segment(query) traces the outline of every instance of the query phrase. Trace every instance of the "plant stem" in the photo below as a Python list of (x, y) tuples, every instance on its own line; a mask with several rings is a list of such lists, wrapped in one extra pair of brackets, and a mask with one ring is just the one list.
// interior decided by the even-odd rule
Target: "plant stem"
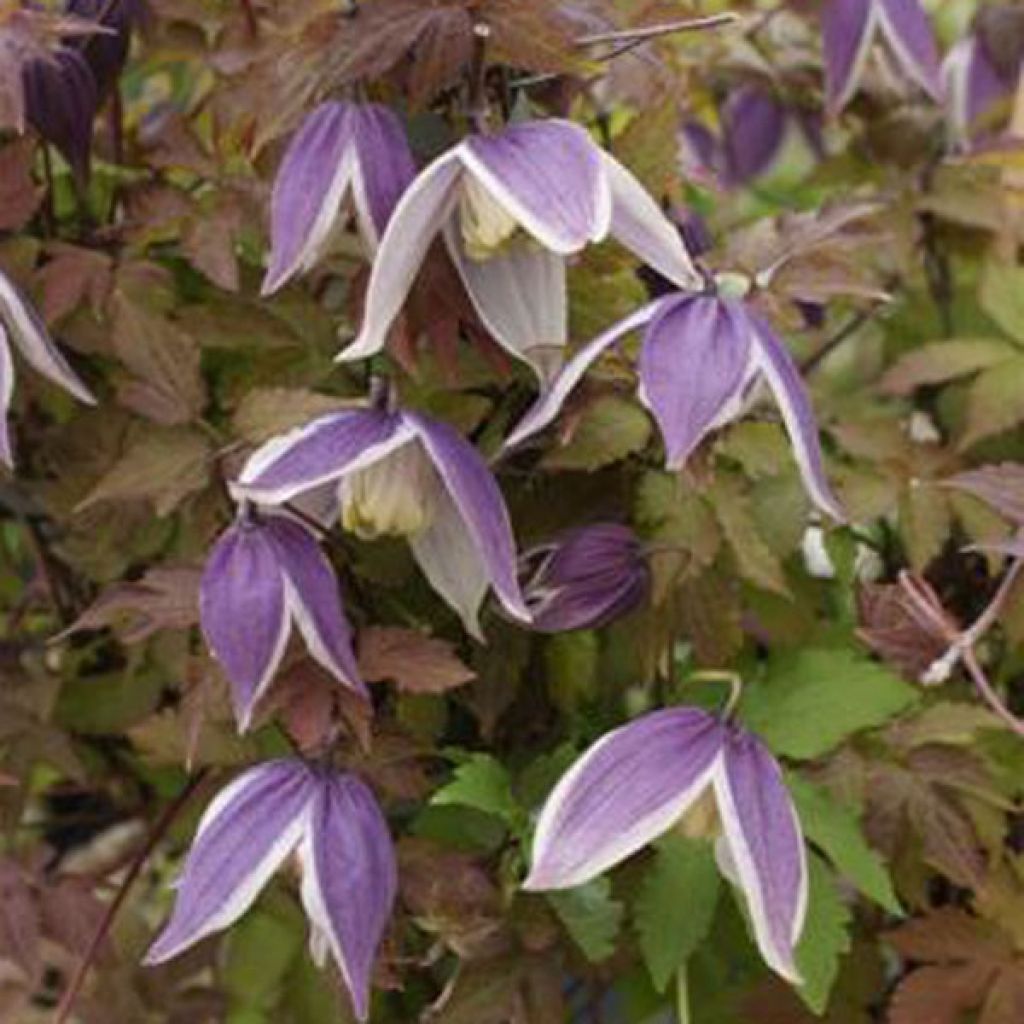
[(54, 1024), (63, 1024), (67, 1022), (90, 969), (97, 957), (119, 911), (126, 899), (129, 892), (152, 853), (162, 840), (170, 827), (207, 776), (209, 769), (203, 768), (192, 777), (171, 804), (166, 807), (155, 823), (145, 843), (132, 862), (120, 887), (96, 930), (78, 967), (55, 1012)]
[(875, 307), (857, 312), (844, 324), (816, 351), (803, 361), (800, 367), (802, 373), (806, 375), (813, 372), (837, 349), (849, 338), (874, 317), (879, 307)]
[(630, 29), (603, 32), (590, 34), (579, 37), (574, 41), (577, 46), (587, 46), (607, 43), (628, 42), (635, 45), (647, 40), (682, 32), (707, 30), (734, 23), (740, 20), (740, 15), (731, 11), (719, 14), (695, 19), (686, 19)]
[(486, 78), (487, 74), (486, 53), (491, 31), (489, 26), (482, 22), (473, 25), (473, 53), (469, 75), (469, 91), (468, 116), (476, 133), (485, 134), (488, 129), (488, 118), (489, 108), (486, 91)]

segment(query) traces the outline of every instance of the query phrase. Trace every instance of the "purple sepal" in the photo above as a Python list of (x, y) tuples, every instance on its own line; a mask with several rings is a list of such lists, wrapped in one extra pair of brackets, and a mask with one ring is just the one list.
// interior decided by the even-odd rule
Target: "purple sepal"
[(525, 552), (520, 561), (520, 570), (526, 602), (531, 614), (531, 629), (548, 633), (579, 629), (597, 629), (630, 612), (646, 599), (650, 585), (650, 571), (640, 540), (628, 526), (614, 523), (596, 523), (569, 531), (550, 543)]
[(100, 19), (100, 23), (107, 31), (82, 38), (77, 43), (96, 81), (100, 102), (104, 100), (115, 87), (125, 64), (130, 46), (132, 32), (141, 22), (146, 12), (144, 0), (67, 0), (66, 9), (69, 13), (88, 20)]
[(771, 167), (784, 143), (788, 124), (787, 111), (775, 96), (756, 85), (745, 85), (732, 91), (721, 113), (727, 183), (735, 186), (744, 185), (757, 179)]

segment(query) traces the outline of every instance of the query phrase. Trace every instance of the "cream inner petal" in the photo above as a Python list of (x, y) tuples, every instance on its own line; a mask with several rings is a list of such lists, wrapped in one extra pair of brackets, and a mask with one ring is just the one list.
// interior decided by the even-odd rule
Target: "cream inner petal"
[(458, 202), (458, 219), (464, 252), (471, 260), (484, 261), (507, 250), (512, 245), (529, 244), (531, 240), (517, 219), (471, 174), (466, 174), (462, 180)]

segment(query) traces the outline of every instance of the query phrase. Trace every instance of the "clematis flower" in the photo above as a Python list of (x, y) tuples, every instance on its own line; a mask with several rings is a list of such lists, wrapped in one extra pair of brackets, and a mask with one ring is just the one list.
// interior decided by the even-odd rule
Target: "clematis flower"
[(545, 378), (558, 366), (566, 340), (566, 258), (611, 234), (682, 289), (700, 284), (682, 240), (651, 197), (627, 169), (593, 143), (583, 128), (561, 119), (516, 123), (494, 135), (472, 135), (429, 165), (404, 194), (385, 233), (370, 277), (360, 335), (338, 357), (344, 360), (361, 359), (380, 351), (433, 239), (440, 231), (481, 321), (499, 343)]
[(271, 877), (294, 852), (301, 872), (301, 898), (310, 926), (310, 945), (313, 958), (323, 967), (328, 952), (337, 964), (360, 1022), (368, 1018), (372, 966), (393, 907), (397, 884), (394, 850), (385, 819), (371, 791), (357, 777), (313, 767), (297, 759), (279, 759), (251, 768), (220, 792), (204, 813), (178, 883), (175, 905), (169, 922), (148, 952), (144, 962), (150, 966), (172, 959), (199, 941), (232, 925), (250, 908)]
[(65, 11), (81, 18), (96, 21), (104, 30), (80, 38), (78, 45), (96, 81), (100, 100), (105, 99), (114, 89), (127, 59), (133, 31), (142, 22), (145, 15), (145, 0), (66, 0)]
[(856, 91), (873, 42), (878, 34), (884, 39), (902, 70), (936, 101), (942, 100), (942, 86), (938, 51), (928, 18), (919, 0), (822, 0), (822, 24), (828, 105), (833, 112), (838, 112), (847, 104)]
[(952, 139), (958, 148), (967, 150), (979, 135), (983, 133), (987, 123), (1003, 106), (1008, 112), (1020, 72), (1019, 66), (1007, 74), (991, 56), (985, 38), (977, 33), (959, 41), (951, 50), (943, 66), (947, 95), (947, 121)]
[(779, 406), (807, 491), (816, 505), (838, 521), (845, 518), (826, 481), (815, 419), (798, 370), (787, 350), (765, 319), (744, 301), (710, 294), (686, 295), (677, 293), (658, 299), (630, 315), (585, 346), (566, 365), (507, 439), (506, 447), (515, 446), (553, 422), (568, 395), (600, 355), (632, 330), (644, 329), (638, 367), (640, 382), (639, 397), (656, 419), (664, 439), (668, 469), (680, 469), (707, 434), (740, 415), (759, 381), (766, 382)]
[(249, 727), (254, 709), (267, 690), (284, 655), (293, 625), (299, 630), (312, 657), (344, 685), (365, 696), (352, 645), (352, 634), (341, 603), (337, 582), (330, 564), (307, 528), (283, 515), (244, 510), (237, 521), (217, 540), (204, 569), (200, 589), (200, 622), (209, 646), (230, 680), (236, 717), (242, 732)]
[(9, 279), (0, 272), (0, 460), (9, 467), (13, 466), (13, 457), (7, 421), (7, 414), (12, 398), (14, 382), (14, 370), (9, 341), (12, 341), (32, 368), (87, 404), (95, 404), (95, 398), (70, 367), (50, 337), (45, 326), (33, 308)]
[(601, 738), (569, 769), (549, 796), (541, 812), (534, 837), (532, 867), (523, 888), (536, 891), (564, 889), (586, 883), (670, 830), (706, 792), (713, 793), (722, 832), (715, 846), (719, 867), (743, 892), (760, 952), (770, 968), (797, 985), (801, 982), (793, 953), (804, 924), (808, 889), (806, 859), (800, 825), (775, 759), (755, 735), (695, 708), (673, 708), (647, 714)]
[(532, 617), (532, 629), (548, 633), (579, 629), (598, 628), (631, 611), (645, 599), (650, 586), (650, 571), (640, 540), (629, 527), (614, 523), (596, 523), (568, 531), (551, 542), (526, 551), (519, 561), (524, 594)]
[(375, 253), (395, 205), (415, 175), (415, 166), (402, 124), (393, 112), (382, 105), (328, 102), (311, 111), (289, 145), (274, 183), (271, 207), (271, 257), (261, 293), (268, 296), (295, 275), (309, 270), (322, 256), (335, 232), (352, 208), (360, 235), (369, 253)]
[(250, 457), (233, 489), (239, 496), (273, 506), (307, 493), (315, 497), (327, 491), (333, 514), (339, 514), (343, 527), (366, 539), (388, 535), (407, 536), (416, 559), (431, 585), (461, 616), (469, 632), (480, 638), (478, 611), (489, 586), (509, 614), (526, 623), (530, 617), (517, 580), (515, 542), (502, 494), (480, 454), (450, 426), (416, 413), (372, 408), (331, 413), (264, 445)]

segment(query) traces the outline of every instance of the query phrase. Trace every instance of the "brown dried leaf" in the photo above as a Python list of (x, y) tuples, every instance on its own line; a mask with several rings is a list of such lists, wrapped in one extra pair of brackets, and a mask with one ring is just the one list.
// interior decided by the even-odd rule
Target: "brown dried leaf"
[(111, 278), (111, 258), (105, 253), (64, 243), (54, 243), (49, 249), (52, 258), (38, 271), (37, 280), (42, 290), (41, 313), (48, 324), (53, 325), (74, 311), (87, 299), (94, 314), (101, 313), (109, 291)]
[(904, 588), (896, 584), (880, 584), (864, 583), (857, 590), (858, 619), (860, 624), (856, 634), (874, 652), (910, 680), (917, 681), (936, 660), (944, 654), (948, 646), (948, 639), (928, 626), (910, 601)]
[(1000, 971), (988, 992), (978, 1024), (1019, 1024), (1024, 1018), (1024, 965), (1017, 963)]
[(88, 880), (69, 877), (65, 877), (42, 887), (39, 896), (39, 908), (43, 933), (47, 938), (79, 958), (86, 954), (104, 916), (108, 905), (96, 897)]
[(887, 1019), (888, 1024), (963, 1024), (964, 1014), (979, 1005), (989, 984), (992, 971), (981, 964), (972, 963), (957, 967), (925, 967), (914, 971), (902, 980), (893, 994)]
[(29, 983), (36, 983), (42, 970), (39, 947), (40, 935), (40, 924), (39, 913), (25, 868), (13, 860), (0, 860), (0, 959), (6, 960), (20, 967)]
[(989, 923), (957, 907), (943, 907), (923, 917), (916, 918), (885, 935), (886, 941), (907, 959), (936, 964), (966, 963), (975, 960), (997, 961), (1014, 955), (1012, 946), (1001, 932)]
[(31, 174), (35, 148), (34, 143), (28, 139), (12, 141), (0, 149), (0, 231), (18, 231), (26, 225), (36, 211), (43, 196), (43, 190), (36, 186)]
[(228, 193), (219, 195), (211, 209), (202, 209), (187, 223), (182, 235), (182, 251), (191, 264), (217, 286), (227, 291), (238, 292), (240, 284), (238, 260), (236, 253), (236, 243), (243, 226), (243, 208), (238, 196)]
[(62, 639), (80, 631), (112, 628), (124, 644), (139, 644), (160, 630), (186, 630), (199, 622), (198, 598), (201, 570), (195, 567), (165, 565), (149, 570), (138, 582), (120, 582), (107, 587), (86, 611), (66, 630), (54, 639)]
[(475, 678), (475, 672), (459, 660), (451, 643), (417, 631), (394, 627), (371, 627), (362, 631), (359, 638), (359, 663), (364, 679), (369, 682), (380, 682), (386, 679), (394, 680), (401, 692), (421, 694), (438, 694), (462, 686)]

